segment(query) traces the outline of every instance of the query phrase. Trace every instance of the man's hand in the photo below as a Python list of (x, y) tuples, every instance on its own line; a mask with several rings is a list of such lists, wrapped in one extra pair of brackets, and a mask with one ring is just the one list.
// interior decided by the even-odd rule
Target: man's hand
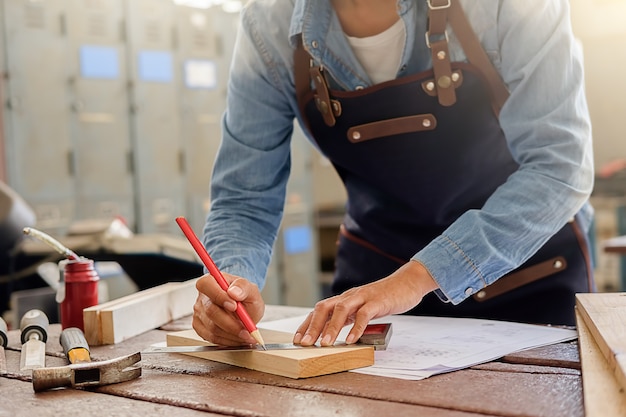
[(192, 325), (195, 331), (204, 339), (216, 344), (232, 346), (247, 344), (257, 344), (256, 340), (251, 336), (235, 313), (238, 301), (244, 305), (252, 320), (256, 323), (261, 319), (264, 313), (265, 305), (257, 286), (246, 279), (223, 273), (224, 277), (230, 285), (226, 292), (221, 289), (213, 277), (207, 273), (197, 281), (196, 287), (199, 292), (197, 299), (194, 305), (194, 311)]
[(314, 309), (300, 326), (293, 339), (294, 343), (306, 346), (313, 345), (321, 336), (321, 346), (328, 346), (333, 344), (342, 328), (346, 325), (354, 323), (346, 339), (347, 344), (355, 343), (359, 339), (370, 320), (392, 314), (404, 313), (419, 304), (424, 296), (438, 287), (436, 283), (425, 268), (419, 263), (411, 260), (389, 276), (378, 281), (348, 290), (342, 294), (321, 301), (316, 304)]

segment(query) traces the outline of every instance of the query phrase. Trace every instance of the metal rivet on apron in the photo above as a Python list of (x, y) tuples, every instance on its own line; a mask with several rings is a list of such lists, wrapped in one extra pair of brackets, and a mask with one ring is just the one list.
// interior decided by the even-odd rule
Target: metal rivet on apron
[(478, 299), (482, 299), (486, 297), (486, 295), (487, 295), (485, 291), (481, 291), (477, 293), (476, 296)]
[(312, 41), (311, 44), (312, 47), (314, 48), (318, 48), (318, 42), (316, 41)]
[(468, 296), (472, 295), (473, 291), (474, 290), (470, 287), (471, 288), (467, 288), (465, 291), (465, 295)]
[(454, 72), (453, 74), (452, 72), (452, 81), (457, 82), (460, 78), (460, 74), (458, 72)]
[(355, 90), (361, 90), (365, 88), (362, 86), (357, 86), (356, 85)]
[(431, 125), (431, 121), (428, 119), (424, 119), (422, 122), (423, 127), (430, 127)]
[(440, 60), (444, 60), (446, 57), (446, 52), (444, 51), (439, 51), (437, 54), (437, 58)]
[(437, 83), (440, 88), (448, 88), (451, 86), (452, 82), (450, 77), (446, 76), (441, 76), (437, 81)]
[(563, 265), (562, 261), (558, 260), (556, 260), (553, 265), (554, 268), (556, 269), (560, 269), (564, 266)]
[(356, 131), (354, 132), (353, 132), (352, 136), (353, 140), (358, 140), (362, 137), (361, 136), (360, 132)]
[(434, 82), (431, 81), (426, 84), (426, 89), (429, 91), (433, 91), (435, 89), (435, 85)]
[(328, 105), (326, 101), (320, 101), (318, 107), (319, 111), (323, 114), (327, 114), (329, 111)]

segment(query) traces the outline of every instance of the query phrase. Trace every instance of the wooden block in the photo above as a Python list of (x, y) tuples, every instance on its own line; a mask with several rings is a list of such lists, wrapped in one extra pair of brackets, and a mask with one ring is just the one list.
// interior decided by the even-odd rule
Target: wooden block
[(109, 309), (113, 309), (119, 306), (130, 303), (136, 300), (140, 300), (154, 293), (163, 291), (174, 283), (166, 283), (161, 285), (144, 290), (113, 300), (94, 306), (86, 308), (83, 311), (84, 332), (86, 339), (89, 344), (94, 346), (103, 344), (103, 336), (101, 322), (100, 312)]
[[(351, 345), (323, 348), (259, 351), (227, 351), (192, 353), (185, 354), (215, 361), (296, 379), (324, 375), (372, 365), (374, 364), (374, 348), (370, 346)], [(193, 329), (167, 334), (167, 346), (212, 345), (209, 342), (202, 340)], [(261, 329), (260, 331), (266, 343), (291, 343), (293, 337), (290, 333)]]
[(601, 417), (622, 415), (626, 409), (626, 394), (617, 381), (613, 372), (580, 314), (577, 310), (576, 314), (578, 337), (578, 341), (582, 370), (584, 405), (586, 417)]
[(132, 294), (110, 302), (88, 308), (83, 311), (83, 316), (85, 327), (85, 334), (88, 344), (93, 345), (114, 344), (163, 325), (169, 322), (193, 313), (193, 305), (197, 296), (195, 285), (197, 278), (180, 283), (174, 282), (168, 283)]
[(626, 389), (626, 293), (586, 293), (576, 295), (576, 304), (577, 310), (590, 332), (622, 389)]

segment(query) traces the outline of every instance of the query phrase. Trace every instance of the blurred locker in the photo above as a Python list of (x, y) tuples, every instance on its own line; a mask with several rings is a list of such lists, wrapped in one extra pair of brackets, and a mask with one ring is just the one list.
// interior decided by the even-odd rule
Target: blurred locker
[(131, 109), (131, 140), (133, 148), (133, 161), (135, 176), (137, 231), (144, 233), (179, 233), (174, 219), (178, 215), (185, 214), (184, 167), (180, 122), (179, 82), (180, 70), (177, 65), (175, 45), (176, 7), (171, 0), (125, 0), (127, 20), (126, 27)]
[(31, 205), (37, 215), (37, 227), (54, 234), (63, 234), (75, 215), (75, 201), (74, 158), (68, 123), (69, 114), (68, 79), (67, 63), (69, 55), (66, 33), (66, 24), (63, 13), (65, 2), (61, 0), (31, 1), (24, 0), (3, 0), (2, 5), (2, 16), (4, 29), (5, 73), (3, 88), (5, 103), (4, 113), (7, 183)]
[(133, 180), (132, 172), (128, 98), (125, 42), (124, 37), (124, 4), (122, 0), (71, 0), (66, 2), (68, 42), (71, 59), (67, 61), (71, 73), (69, 87), (72, 102), (70, 122), (76, 174), (77, 219), (123, 217), (132, 228), (134, 221)]
[(202, 9), (178, 5), (177, 10), (178, 67), (182, 69), (180, 92), (181, 107), (180, 112), (181, 135), (183, 143), (185, 170), (185, 187), (188, 219), (195, 230), (202, 230), (209, 207), (209, 185), (215, 156), (219, 146), (221, 133), (220, 122), (225, 106), (225, 84), (220, 82), (220, 77), (229, 70), (221, 58), (220, 41), (216, 26), (217, 7)]

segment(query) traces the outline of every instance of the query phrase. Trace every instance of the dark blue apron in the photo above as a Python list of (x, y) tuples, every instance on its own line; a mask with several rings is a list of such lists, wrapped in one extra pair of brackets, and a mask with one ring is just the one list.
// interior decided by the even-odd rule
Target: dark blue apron
[[(355, 91), (342, 91), (329, 89), (322, 68), (314, 67), (304, 76), (302, 70), (309, 67), (308, 56), (301, 47), (296, 54), (296, 79), (307, 79), (308, 91), (299, 91), (299, 100), (307, 126), (322, 153), (331, 161), (343, 182), (348, 196), (345, 216), (339, 237), (332, 293), (340, 293), (350, 288), (372, 282), (389, 275), (440, 234), (464, 212), (481, 208), (487, 199), (518, 167), (511, 155), (494, 110), (493, 96), (482, 70), (469, 63), (450, 63), (448, 74), (454, 88), (453, 103), (442, 104), (437, 92), (437, 74), (431, 70)], [(586, 239), (575, 220), (566, 225), (524, 265), (458, 305), (443, 302), (434, 294), (429, 294), (410, 314), (486, 318), (550, 324), (574, 324), (574, 293), (591, 291), (593, 286)]]

